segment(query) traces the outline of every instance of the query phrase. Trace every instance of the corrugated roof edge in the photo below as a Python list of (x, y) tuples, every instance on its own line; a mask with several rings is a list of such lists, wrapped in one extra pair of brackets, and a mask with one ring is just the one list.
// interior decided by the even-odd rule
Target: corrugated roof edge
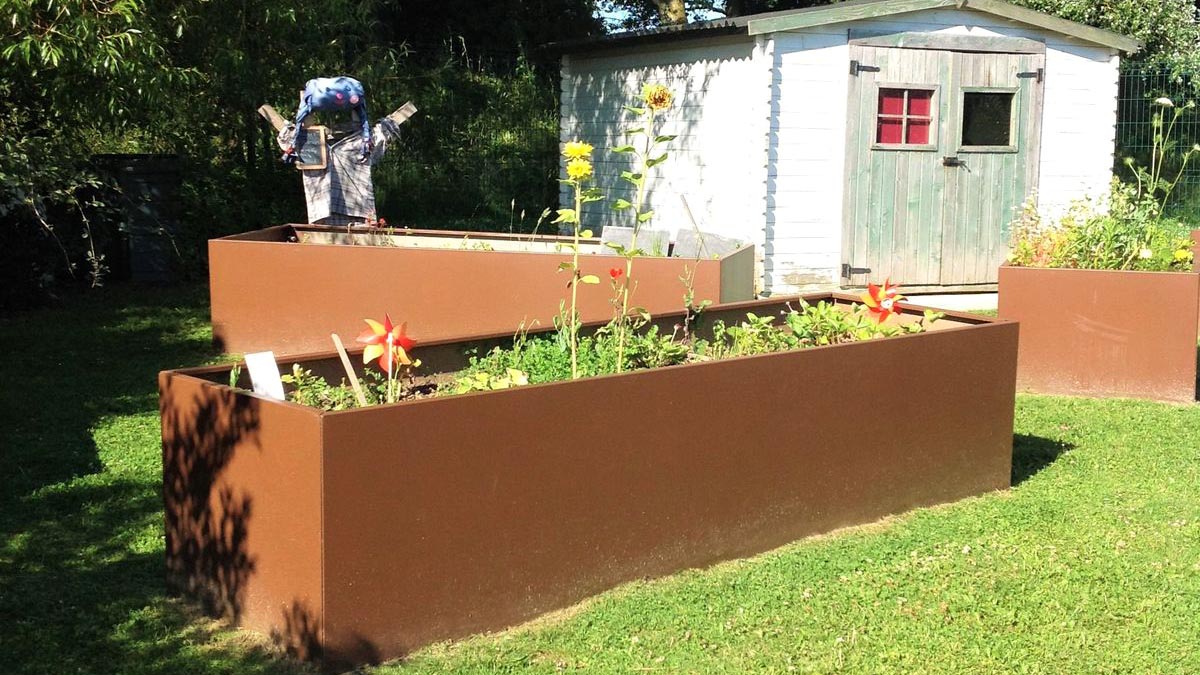
[(882, 17), (916, 11), (949, 7), (980, 12), (1055, 32), (1088, 42), (1103, 45), (1128, 53), (1135, 53), (1143, 47), (1140, 42), (1124, 35), (1064, 19), (999, 0), (848, 0), (834, 4), (793, 10), (763, 13), (683, 25), (624, 32), (600, 37), (546, 44), (543, 49), (561, 54), (566, 54), (723, 35), (753, 35)]

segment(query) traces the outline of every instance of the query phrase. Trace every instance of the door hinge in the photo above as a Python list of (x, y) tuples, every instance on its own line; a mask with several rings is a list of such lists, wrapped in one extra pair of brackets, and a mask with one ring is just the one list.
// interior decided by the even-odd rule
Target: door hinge
[(861, 274), (868, 274), (872, 272), (871, 268), (855, 267), (848, 263), (843, 263), (841, 266), (841, 275), (843, 278), (850, 279), (852, 275)]
[(1042, 83), (1044, 80), (1044, 68), (1039, 68), (1034, 71), (1019, 72), (1016, 76), (1019, 78), (1036, 78), (1037, 83)]
[(879, 72), (881, 67), (875, 66), (865, 65), (856, 60), (850, 60), (850, 73), (852, 76), (856, 76), (861, 72)]

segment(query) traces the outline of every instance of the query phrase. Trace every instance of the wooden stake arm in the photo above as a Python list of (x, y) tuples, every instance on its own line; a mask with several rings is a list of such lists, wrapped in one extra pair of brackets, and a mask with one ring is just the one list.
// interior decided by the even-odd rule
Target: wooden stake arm
[[(272, 106), (264, 104), (256, 110), (272, 127), (277, 132), (286, 127), (288, 121), (277, 112)], [(387, 118), (392, 120), (397, 124), (402, 124), (412, 117), (418, 110), (411, 101), (406, 103), (388, 115)]]

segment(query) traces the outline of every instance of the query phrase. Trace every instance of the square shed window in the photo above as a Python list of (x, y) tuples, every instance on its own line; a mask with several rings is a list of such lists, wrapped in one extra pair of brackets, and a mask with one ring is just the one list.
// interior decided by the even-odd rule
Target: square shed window
[(933, 89), (894, 88), (880, 88), (877, 112), (877, 123), (875, 143), (887, 145), (930, 145), (933, 107)]
[(962, 122), (961, 146), (990, 146), (1007, 147), (1012, 146), (1012, 114), (1014, 94), (1009, 92), (964, 92)]

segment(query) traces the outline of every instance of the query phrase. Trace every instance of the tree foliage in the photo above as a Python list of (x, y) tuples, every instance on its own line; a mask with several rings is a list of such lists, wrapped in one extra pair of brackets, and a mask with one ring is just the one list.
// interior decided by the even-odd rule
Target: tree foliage
[[(90, 155), (101, 152), (168, 152), (185, 157), (182, 197), (184, 237), (177, 247), (185, 259), (202, 257), (207, 236), (303, 217), (303, 198), (295, 171), (279, 165), (271, 133), (255, 112), (260, 103), (271, 103), (287, 116), (295, 110), (298, 91), (310, 77), (348, 73), (365, 82), (374, 117), (412, 98), (423, 112), (406, 127), (409, 162), (438, 168), (478, 166), (480, 157), (512, 150), (505, 143), (480, 140), (504, 137), (489, 125), (511, 124), (524, 113), (546, 117), (535, 121), (537, 143), (556, 138), (556, 124), (551, 123), (556, 88), (546, 76), (558, 70), (536, 49), (542, 43), (600, 32), (592, 0), (442, 0), (435, 2), (368, 0), (205, 0), (201, 2), (134, 0), (0, 0), (0, 94), (5, 100), (0, 113), (0, 249), (30, 263), (0, 269), (1, 307), (20, 303), (12, 297), (38, 294), (57, 278), (77, 277), (102, 229), (112, 234), (112, 210), (99, 207), (105, 199)], [(411, 195), (412, 173), (399, 161), (379, 172), (385, 196)], [(501, 199), (487, 192), (462, 193), (456, 203), (461, 218), (483, 208), (492, 214), (518, 194)], [(509, 181), (498, 189), (527, 189), (551, 176)]]

